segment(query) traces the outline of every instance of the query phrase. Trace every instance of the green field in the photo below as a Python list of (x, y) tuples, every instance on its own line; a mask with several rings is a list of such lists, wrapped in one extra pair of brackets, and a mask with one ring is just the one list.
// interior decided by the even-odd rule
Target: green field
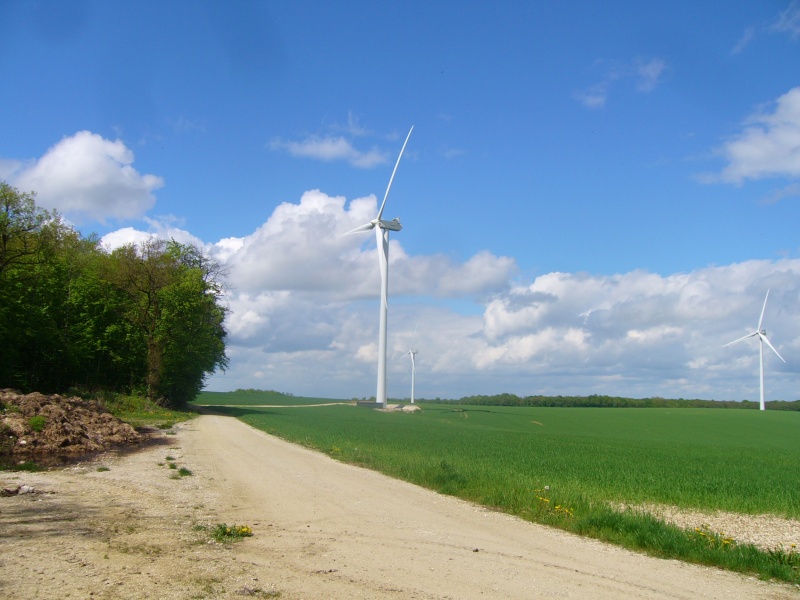
[(429, 404), (418, 414), (386, 413), (347, 406), (318, 407), (313, 410), (227, 408), (227, 412), (264, 431), (320, 450), (337, 458), (373, 468), (410, 481), (485, 504), (523, 509), (537, 490), (547, 487), (566, 502), (583, 500), (637, 503), (653, 502), (700, 509), (717, 509), (756, 514), (765, 512), (800, 519), (800, 413), (697, 409), (593, 409), (492, 407), (453, 407)]
[(328, 403), (343, 403), (347, 401), (325, 398), (298, 397), (274, 391), (251, 391), (222, 392), (214, 392), (202, 391), (192, 404), (202, 405), (241, 406), (274, 405), (288, 405), (295, 406), (312, 405)]
[[(337, 459), (371, 468), (410, 482), (530, 519), (651, 553), (799, 582), (800, 559), (793, 549), (773, 555), (737, 545), (735, 552), (723, 543), (723, 535), (712, 537), (712, 545), (647, 516), (615, 510), (616, 504), (662, 503), (685, 508), (776, 515), (800, 519), (800, 416), (797, 412), (703, 409), (552, 408), (457, 406), (424, 402), (419, 413), (376, 411), (345, 404), (299, 410), (293, 407), (222, 406), (216, 410), (237, 417), (258, 429), (321, 451)], [(753, 566), (763, 559), (766, 565)]]

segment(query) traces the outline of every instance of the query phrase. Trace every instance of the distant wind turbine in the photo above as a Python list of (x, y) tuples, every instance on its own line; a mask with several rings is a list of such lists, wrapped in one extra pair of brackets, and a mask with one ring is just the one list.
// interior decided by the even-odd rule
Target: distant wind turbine
[(410, 356), (411, 358), (412, 371), (411, 380), (411, 404), (414, 404), (415, 398), (415, 355), (418, 354), (418, 350), (414, 348), (413, 337), (412, 342), (411, 349), (402, 356)]
[(388, 221), (383, 220), (382, 216), (393, 180), (407, 143), (413, 130), (412, 126), (401, 149), (387, 187), (383, 201), (375, 219), (346, 233), (348, 235), (375, 229), (381, 277), (381, 295), (377, 385), (376, 402), (387, 408), (386, 382), (387, 329), (388, 311), (388, 265), (389, 243), (389, 231), (400, 231), (402, 227), (398, 218)]
[(768, 289), (766, 295), (758, 323), (757, 329), (751, 333), (726, 344), (723, 347), (729, 346), (752, 337), (757, 337), (759, 341), (760, 377), (760, 410), (765, 410), (764, 381), (764, 355), (763, 351), (764, 343), (785, 363), (786, 362), (772, 345), (768, 339), (766, 330), (762, 328), (762, 324), (769, 293)]

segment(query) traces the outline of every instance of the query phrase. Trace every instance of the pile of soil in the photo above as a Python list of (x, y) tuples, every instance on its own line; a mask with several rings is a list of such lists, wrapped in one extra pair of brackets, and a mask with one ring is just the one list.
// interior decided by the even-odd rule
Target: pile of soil
[(0, 456), (26, 459), (41, 456), (77, 457), (82, 455), (106, 450), (123, 445), (136, 444), (145, 439), (130, 425), (116, 418), (97, 402), (84, 400), (77, 397), (68, 397), (35, 393), (23, 395), (9, 389), (2, 389), (0, 393)]

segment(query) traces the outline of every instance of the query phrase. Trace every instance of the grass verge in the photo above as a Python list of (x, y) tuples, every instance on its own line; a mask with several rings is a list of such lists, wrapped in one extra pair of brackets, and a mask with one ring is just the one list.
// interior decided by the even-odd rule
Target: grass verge
[(189, 407), (178, 410), (163, 407), (143, 396), (113, 394), (115, 395), (106, 395), (98, 400), (108, 411), (121, 420), (135, 427), (155, 427), (161, 429), (169, 429), (177, 423), (191, 419), (199, 415), (195, 407)]

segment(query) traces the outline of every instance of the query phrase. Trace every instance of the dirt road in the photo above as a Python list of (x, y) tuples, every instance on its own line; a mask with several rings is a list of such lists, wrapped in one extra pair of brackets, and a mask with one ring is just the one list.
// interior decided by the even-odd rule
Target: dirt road
[[(508, 517), (352, 466), (346, 465), (257, 431), (232, 418), (207, 415), (181, 425), (165, 445), (128, 456), (105, 459), (106, 472), (90, 467), (35, 474), (0, 473), (2, 487), (24, 483), (46, 492), (0, 499), (0, 598), (211, 598), (278, 597), (287, 599), (356, 598), (386, 599), (639, 598), (691, 598), (784, 599), (800, 597), (795, 588), (672, 561), (653, 559)], [(220, 523), (251, 525), (255, 536), (231, 545), (211, 544), (198, 526)], [(174, 479), (165, 461), (167, 456), (194, 475)]]

